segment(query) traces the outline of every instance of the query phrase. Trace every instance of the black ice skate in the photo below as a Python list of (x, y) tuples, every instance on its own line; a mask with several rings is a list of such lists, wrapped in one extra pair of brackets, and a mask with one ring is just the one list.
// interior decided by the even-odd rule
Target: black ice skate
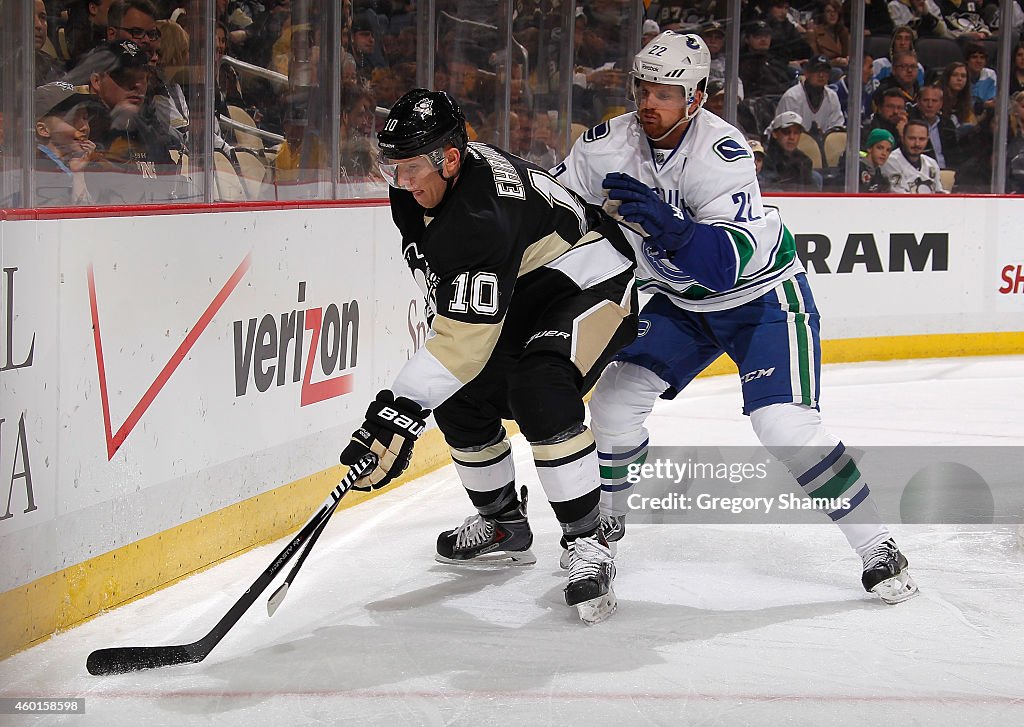
[(918, 594), (918, 588), (908, 572), (908, 560), (899, 550), (892, 538), (875, 546), (863, 559), (862, 584), (866, 591), (877, 594), (886, 604), (895, 604), (909, 599)]
[(611, 585), (615, 575), (615, 566), (610, 549), (600, 529), (595, 535), (578, 538), (570, 542), (568, 550), (570, 562), (569, 573), (569, 582), (565, 589), (565, 599), (568, 606), (576, 606), (581, 620), (588, 624), (595, 624), (605, 620), (614, 613), (617, 607), (617, 601)]
[[(616, 555), (616, 543), (624, 536), (625, 530), (625, 515), (617, 516), (611, 516), (602, 514), (600, 517), (600, 527), (610, 548), (611, 556)], [(570, 557), (564, 536), (560, 542), (562, 548), (562, 552), (560, 556), (559, 566), (563, 569), (569, 569), (570, 565)]]
[(525, 502), (511, 514), (485, 517), (478, 514), (468, 518), (456, 529), (443, 532), (438, 536), (436, 561), (444, 563), (467, 566), (488, 565), (529, 565), (536, 562), (536, 558), (530, 549), (534, 538), (525, 514)]

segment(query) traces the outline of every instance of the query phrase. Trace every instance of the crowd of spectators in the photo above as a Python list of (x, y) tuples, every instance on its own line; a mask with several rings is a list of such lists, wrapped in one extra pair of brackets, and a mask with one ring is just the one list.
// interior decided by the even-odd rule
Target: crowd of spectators
[[(737, 119), (746, 134), (764, 148), (763, 184), (768, 191), (842, 190), (845, 180), (845, 155), (830, 158), (828, 136), (837, 132), (843, 140), (849, 124), (860, 124), (862, 191), (922, 192), (949, 191), (941, 185), (939, 170), (962, 192), (990, 191), (996, 126), (995, 107), (997, 80), (993, 67), (1002, 25), (998, 0), (865, 0), (864, 88), (859, 91), (847, 85), (850, 57), (850, 0), (747, 0), (742, 6)], [(700, 33), (715, 59), (722, 54), (726, 3), (688, 0), (653, 2), (649, 14), (662, 27)], [(1014, 0), (1009, 25), (1014, 45), (1010, 94), (1012, 100), (1024, 80), (1024, 9)], [(723, 116), (722, 72), (712, 73), (708, 109)], [(1022, 186), (1019, 155), (1008, 156), (1007, 189), (1013, 192)], [(1011, 140), (1013, 136), (1015, 107), (1011, 104)], [(878, 176), (884, 172), (892, 177), (884, 182)]]
[[(204, 127), (196, 102), (205, 98), (196, 51), (213, 23), (215, 51), (213, 147), (243, 174), (238, 155), (243, 151), (261, 159), (271, 191), (329, 180), (350, 187), (354, 196), (381, 192), (373, 138), (391, 103), (423, 80), (422, 58), (430, 55), (434, 87), (448, 89), (464, 105), (471, 138), (495, 142), (543, 166), (554, 166), (567, 152), (566, 138), (630, 108), (628, 69), (639, 45), (667, 28), (702, 35), (712, 55), (707, 109), (724, 116), (726, 39), (732, 22), (740, 22), (738, 122), (754, 145), (766, 191), (811, 191), (843, 188), (842, 161), (827, 153), (827, 136), (860, 124), (862, 191), (941, 191), (936, 169), (956, 172), (956, 191), (988, 191), (992, 168), (997, 78), (992, 67), (1001, 26), (998, 0), (865, 0), (864, 88), (848, 88), (851, 0), (743, 0), (741, 18), (728, 18), (726, 0), (652, 0), (640, 29), (636, 27), (634, 0), (579, 0), (574, 15), (573, 44), (563, 43), (562, 3), (555, 0), (436, 0), (436, 48), (421, 52), (416, 0), (340, 0), (340, 38), (324, 32), (323, 3), (294, 0), (215, 0), (216, 18), (203, 18), (201, 0), (34, 0), (37, 169), (37, 204), (123, 203), (187, 199), (187, 162)], [(1024, 190), (1024, 154), (1019, 93), (1024, 85), (1021, 0), (1014, 0), (1012, 77), (1008, 190)], [(323, 82), (330, 77), (331, 57), (341, 69), (338, 155), (329, 154)], [(566, 87), (571, 88), (572, 118), (559, 115)], [(899, 181), (880, 177), (899, 166)], [(502, 23), (512, 17), (511, 45)], [(562, 62), (563, 45), (572, 54), (571, 63)], [(918, 170), (918, 181), (909, 180), (908, 165)]]

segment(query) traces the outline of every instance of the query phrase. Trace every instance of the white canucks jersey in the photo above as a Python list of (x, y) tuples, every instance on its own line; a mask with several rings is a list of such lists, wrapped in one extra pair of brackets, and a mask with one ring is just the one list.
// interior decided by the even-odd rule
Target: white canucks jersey
[(728, 310), (754, 299), (781, 282), (804, 270), (796, 255), (793, 237), (783, 224), (777, 207), (762, 204), (752, 153), (741, 131), (709, 112), (701, 109), (694, 117), (676, 149), (653, 149), (633, 113), (622, 114), (587, 131), (578, 139), (567, 158), (551, 172), (561, 183), (593, 203), (602, 204), (606, 197), (601, 182), (609, 172), (624, 172), (652, 187), (666, 202), (685, 209), (696, 222), (720, 227), (726, 232), (737, 259), (738, 281), (728, 290), (709, 290), (644, 244), (640, 236), (626, 228), (624, 232), (637, 253), (637, 281), (640, 290), (650, 293), (661, 292), (681, 308), (697, 311)]
[(895, 149), (880, 170), (889, 180), (892, 193), (913, 194), (922, 194), (941, 193), (945, 192), (941, 182), (939, 166), (936, 161), (926, 155), (920, 155), (918, 168), (909, 162), (903, 154), (901, 149)]

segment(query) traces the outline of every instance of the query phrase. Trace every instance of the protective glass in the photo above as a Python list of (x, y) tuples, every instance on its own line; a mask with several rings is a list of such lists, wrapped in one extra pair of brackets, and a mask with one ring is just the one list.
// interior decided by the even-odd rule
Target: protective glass
[(390, 186), (400, 189), (403, 189), (427, 175), (441, 170), (444, 163), (444, 150), (439, 148), (427, 153), (406, 160), (396, 161), (386, 158), (382, 154), (378, 155), (378, 167), (381, 174)]

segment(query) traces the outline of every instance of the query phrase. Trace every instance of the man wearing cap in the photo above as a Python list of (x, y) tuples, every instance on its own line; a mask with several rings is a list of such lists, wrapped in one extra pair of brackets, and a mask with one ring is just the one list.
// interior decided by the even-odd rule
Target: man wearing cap
[(105, 171), (125, 173), (148, 181), (143, 185), (106, 176), (106, 192), (111, 201), (157, 201), (166, 199), (171, 191), (158, 184), (158, 173), (174, 167), (169, 152), (170, 138), (143, 117), (141, 112), (145, 103), (151, 77), (148, 54), (132, 40), (120, 40), (101, 45), (85, 56), (69, 78), (73, 83), (77, 79), (86, 85), (100, 103), (91, 105), (90, 138), (97, 146), (98, 167)]
[(661, 30), (657, 22), (651, 19), (646, 19), (643, 24), (641, 45), (643, 46), (649, 43), (655, 37), (660, 34)]
[(792, 111), (783, 111), (774, 118), (769, 128), (770, 136), (766, 152), (764, 175), (770, 186), (775, 190), (796, 191), (809, 191), (820, 190), (821, 185), (814, 177), (811, 159), (797, 148), (799, 138), (804, 129), (803, 121), (800, 115)]
[(85, 173), (96, 145), (89, 139), (90, 125), (87, 105), (91, 96), (77, 92), (72, 84), (58, 80), (36, 88), (34, 96), (36, 153), (36, 206), (92, 205), (92, 198), (87, 187)]
[(889, 180), (882, 169), (895, 146), (895, 140), (891, 133), (884, 129), (878, 128), (871, 131), (866, 140), (865, 147), (866, 151), (862, 153), (859, 164), (859, 191), (863, 193), (886, 193), (891, 191)]
[(771, 31), (773, 53), (788, 62), (806, 60), (811, 54), (810, 48), (803, 36), (803, 28), (795, 24), (789, 17), (790, 4), (789, 0), (771, 0), (768, 5), (768, 11), (766, 22)]
[[(705, 42), (711, 57), (709, 83), (720, 82), (724, 85), (725, 79), (725, 28), (723, 24), (715, 19), (703, 25), (699, 35)], [(742, 100), (744, 96), (743, 80), (739, 80), (738, 99)]]
[(828, 59), (823, 56), (818, 56), (805, 63), (803, 82), (793, 86), (784, 93), (776, 109), (777, 113), (792, 111), (799, 114), (810, 135), (820, 140), (828, 130), (845, 126), (845, 118), (836, 92), (827, 86), (832, 67)]
[(387, 64), (382, 52), (377, 47), (376, 39), (379, 26), (375, 14), (369, 9), (355, 14), (352, 18), (351, 25), (351, 51), (356, 63), (357, 74), (360, 78), (369, 79), (374, 69), (385, 67)]
[(786, 62), (772, 52), (772, 30), (764, 21), (756, 21), (747, 28), (745, 38), (748, 48), (741, 56), (739, 62), (739, 76), (749, 96), (777, 96), (782, 94), (795, 82), (795, 75)]

